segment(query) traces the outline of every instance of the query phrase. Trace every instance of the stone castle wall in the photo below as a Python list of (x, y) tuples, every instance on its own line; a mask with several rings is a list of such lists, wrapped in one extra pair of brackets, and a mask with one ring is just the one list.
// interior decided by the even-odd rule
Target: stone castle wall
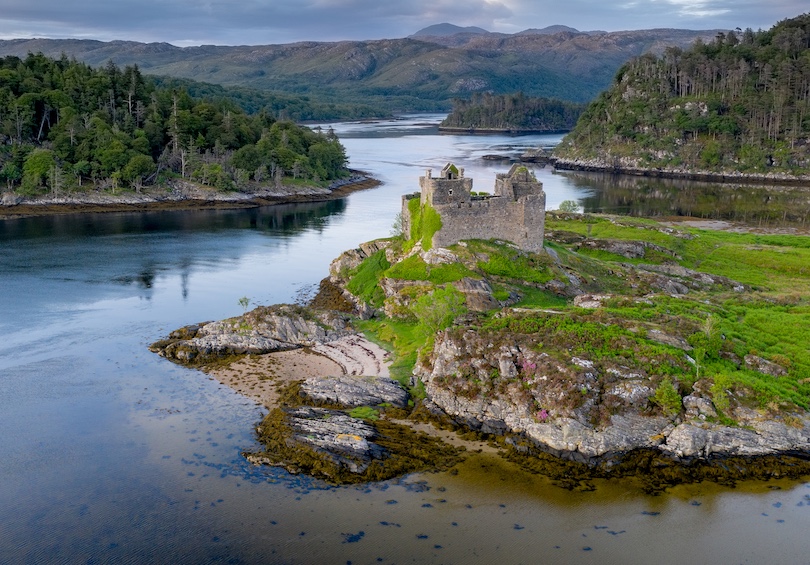
[(442, 228), (434, 234), (432, 243), (434, 247), (447, 247), (465, 239), (499, 239), (509, 241), (528, 251), (538, 252), (543, 249), (545, 210), (545, 194), (540, 183), (525, 169), (516, 165), (506, 174), (497, 175), (494, 196), (471, 197), (472, 179), (464, 177), (464, 171), (448, 163), (438, 177), (433, 177), (429, 170), (419, 179), (421, 192), (402, 196), (403, 233), (409, 238), (411, 221), (407, 202), (420, 197), (420, 205), (431, 205), (441, 217)]
[(463, 203), (433, 206), (442, 218), (442, 228), (433, 237), (433, 247), (445, 247), (466, 239), (499, 239), (512, 242), (524, 250), (536, 252), (543, 250), (543, 242), (545, 207), (545, 195), (528, 195), (519, 201), (512, 201), (502, 196), (495, 196)]

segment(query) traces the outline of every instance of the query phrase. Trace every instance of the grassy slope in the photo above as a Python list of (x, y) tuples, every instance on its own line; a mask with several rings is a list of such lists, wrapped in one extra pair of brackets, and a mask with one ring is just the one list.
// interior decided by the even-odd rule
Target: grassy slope
[[(653, 243), (679, 256), (677, 261), (665, 253), (651, 252), (643, 259), (631, 260), (603, 251), (587, 251), (574, 244), (549, 243), (559, 256), (556, 263), (545, 255), (526, 254), (493, 242), (472, 242), (452, 248), (463, 262), (452, 266), (457, 276), (447, 276), (448, 269), (415, 265), (422, 260), (414, 256), (403, 263), (379, 264), (371, 279), (404, 274), (439, 285), (463, 276), (487, 278), (501, 296), (520, 294), (521, 300), (513, 306), (528, 308), (529, 312), (504, 311), (494, 319), (491, 312), (471, 324), (474, 328), (509, 338), (509, 332), (545, 335), (541, 349), (565, 357), (573, 354), (644, 370), (665, 380), (673, 379), (683, 396), (698, 379), (708, 379), (717, 408), (722, 409), (731, 394), (756, 408), (772, 412), (793, 406), (810, 407), (810, 293), (810, 238), (802, 236), (760, 235), (694, 230), (673, 230), (651, 221), (625, 218), (618, 220), (596, 217), (547, 217), (546, 230), (599, 240), (643, 241)], [(650, 288), (623, 265), (634, 263), (673, 263), (702, 272), (727, 277), (747, 286), (745, 293), (719, 286), (675, 296)], [(395, 374), (404, 381), (417, 361), (417, 351), (433, 343), (411, 317), (394, 320), (383, 318), (364, 323), (362, 328), (393, 347), (397, 355)], [(599, 310), (576, 308), (570, 299), (545, 289), (544, 283), (552, 279), (565, 280), (564, 271), (577, 273), (586, 292), (607, 292), (614, 296)], [(648, 339), (647, 331), (655, 329), (686, 339), (697, 348), (688, 353), (698, 359), (697, 366), (687, 360), (682, 350)], [(776, 378), (746, 368), (741, 358), (752, 353), (788, 368), (788, 375)], [(360, 271), (367, 279), (369, 270), (361, 265)]]

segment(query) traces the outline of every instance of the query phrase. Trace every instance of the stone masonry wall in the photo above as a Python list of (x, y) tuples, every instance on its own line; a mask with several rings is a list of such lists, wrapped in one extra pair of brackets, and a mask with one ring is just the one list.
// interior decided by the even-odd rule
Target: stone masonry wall
[(433, 206), (442, 218), (442, 228), (433, 237), (433, 247), (446, 247), (464, 239), (500, 239), (513, 242), (524, 250), (538, 252), (543, 248), (545, 209), (545, 194), (527, 196), (516, 202), (504, 197), (492, 197), (481, 200), (473, 200), (467, 203)]

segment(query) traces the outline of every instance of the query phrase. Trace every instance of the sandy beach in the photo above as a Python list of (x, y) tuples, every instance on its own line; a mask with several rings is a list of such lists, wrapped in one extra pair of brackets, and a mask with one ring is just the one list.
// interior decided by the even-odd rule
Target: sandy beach
[(246, 357), (235, 362), (226, 367), (216, 367), (206, 371), (223, 384), (271, 409), (277, 405), (279, 397), (279, 389), (291, 382), (312, 377), (338, 376), (343, 374), (365, 376), (390, 376), (388, 366), (389, 354), (379, 346), (371, 342), (361, 335), (352, 335), (321, 345)]

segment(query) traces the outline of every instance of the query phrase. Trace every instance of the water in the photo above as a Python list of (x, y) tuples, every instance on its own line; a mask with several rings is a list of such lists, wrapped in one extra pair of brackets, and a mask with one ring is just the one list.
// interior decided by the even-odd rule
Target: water
[[(180, 325), (237, 315), (242, 295), (259, 304), (290, 301), (312, 290), (341, 250), (389, 233), (403, 193), (414, 191), (425, 168), (439, 169), (449, 160), (465, 167), (477, 190), (492, 190), (495, 175), (509, 166), (477, 159), (485, 153), (514, 153), (537, 144), (554, 145), (558, 136), (464, 137), (441, 135), (421, 117), (398, 122), (335, 125), (356, 167), (370, 171), (386, 184), (336, 202), (279, 206), (253, 210), (87, 215), (0, 221), (0, 517), (0, 563), (507, 563), (810, 563), (810, 483), (798, 482), (749, 483), (734, 489), (709, 484), (679, 487), (662, 496), (648, 497), (628, 482), (598, 482), (595, 492), (569, 492), (497, 460), (475, 457), (453, 474), (423, 474), (381, 484), (336, 489), (277, 469), (250, 467), (240, 453), (256, 447), (252, 430), (264, 413), (258, 406), (198, 372), (175, 366), (147, 351), (146, 346)], [(570, 198), (585, 206), (605, 188), (540, 169), (551, 208)]]

